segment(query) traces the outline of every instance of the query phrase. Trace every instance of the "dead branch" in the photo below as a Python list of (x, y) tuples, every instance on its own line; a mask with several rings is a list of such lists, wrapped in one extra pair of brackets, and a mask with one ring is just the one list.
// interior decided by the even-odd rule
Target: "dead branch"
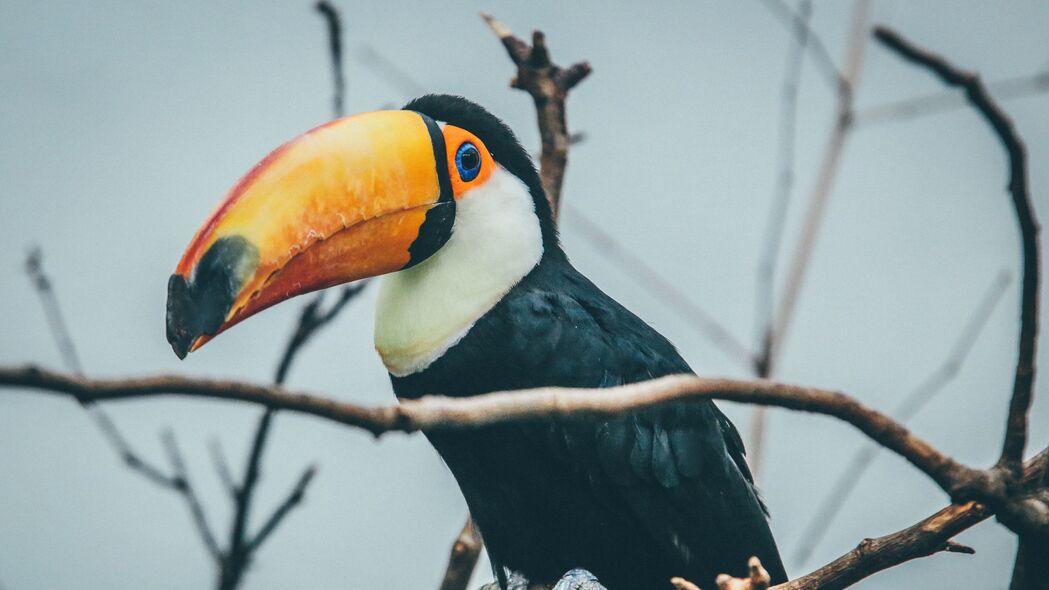
[(759, 357), (758, 375), (771, 375), (781, 345), (789, 329), (802, 284), (809, 265), (848, 134), (851, 129), (853, 97), (858, 80), (865, 46), (865, 32), (869, 9), (869, 0), (857, 0), (854, 11), (842, 82), (838, 90), (838, 99), (835, 123), (827, 142), (798, 243), (794, 252), (784, 290), (773, 324), (766, 335), (762, 353)]
[(174, 489), (180, 493), (189, 508), (193, 521), (209, 553), (214, 560), (221, 561), (222, 553), (220, 549), (206, 517), (202, 504), (191, 482), (180, 450), (173, 431), (169, 429), (162, 434), (162, 438), (173, 473)]
[(453, 543), (444, 577), (440, 586), (440, 590), (462, 590), (467, 587), (483, 547), (483, 543), (471, 519), (468, 516), (460, 532)]
[(820, 37), (811, 30), (805, 10), (794, 11), (782, 0), (761, 0), (772, 14), (781, 21), (782, 25), (794, 35), (797, 39), (798, 46), (807, 49), (824, 79), (835, 92), (840, 92), (842, 87), (848, 83), (833, 60)]
[(316, 474), (318, 468), (314, 465), (309, 465), (300, 476), (292, 490), (276, 508), (253, 538), (247, 542), (247, 553), (254, 553), (280, 524), (290, 511), (303, 501), (306, 489), (310, 482)]
[[(801, 289), (822, 223), (823, 218), (851, 126), (854, 94), (859, 79), (865, 46), (865, 32), (870, 6), (870, 0), (855, 0), (844, 69), (840, 75), (835, 68), (837, 103), (835, 121), (826, 145), (817, 176), (817, 181), (809, 198), (809, 205), (790, 264), (782, 295), (774, 316), (766, 328), (755, 362), (755, 374), (760, 378), (768, 378), (773, 375), (782, 345), (788, 333)], [(764, 407), (753, 409), (751, 434), (749, 444), (751, 469), (758, 478), (763, 466), (766, 416)], [(807, 35), (810, 47), (819, 41), (810, 31)], [(767, 2), (775, 11), (776, 2)], [(802, 19), (800, 26), (808, 26)]]
[(673, 310), (680, 314), (696, 331), (707, 338), (727, 355), (747, 367), (753, 367), (754, 355), (732, 333), (672, 282), (668, 280), (629, 249), (624, 247), (598, 224), (593, 222), (576, 206), (568, 204), (564, 206), (569, 212), (573, 225), (605, 258), (630, 276)]
[[(965, 98), (955, 91), (948, 90), (877, 105), (858, 110), (854, 118), (854, 125), (858, 127), (894, 121), (907, 120), (954, 110), (968, 106)], [(985, 85), (988, 90), (999, 102), (1019, 98), (1044, 94), (1049, 92), (1049, 71), (1042, 71), (1031, 75), (1015, 77), (989, 82)]]
[(372, 70), (375, 74), (384, 79), (401, 93), (412, 98), (422, 96), (428, 92), (426, 87), (382, 53), (369, 45), (362, 45), (355, 53), (359, 62)]
[[(944, 361), (898, 405), (893, 414), (899, 422), (906, 423), (953, 380), (1004, 294), (1007, 287), (1011, 282), (1011, 272), (1001, 271), (976, 307)], [(803, 565), (807, 562), (812, 552), (825, 534), (879, 451), (879, 447), (875, 445), (866, 445), (858, 452), (843, 471), (810, 520), (801, 537), (795, 555), (795, 561)]]
[(345, 80), (342, 65), (342, 32), (341, 20), (338, 12), (332, 4), (326, 0), (320, 0), (315, 5), (315, 9), (323, 16), (328, 28), (329, 53), (332, 59), (332, 68), (334, 85), (333, 102), (333, 109), (336, 118), (341, 117), (344, 112)]
[(988, 93), (977, 74), (959, 69), (942, 57), (915, 45), (891, 29), (884, 27), (876, 27), (874, 34), (878, 41), (904, 59), (929, 70), (949, 86), (962, 88), (969, 102), (991, 127), (1005, 150), (1009, 160), (1009, 190), (1020, 228), (1022, 248), (1022, 271), (1019, 352), (1005, 438), (999, 465), (1018, 476), (1027, 439), (1027, 413), (1032, 400), (1038, 325), (1039, 283), (1039, 250), (1038, 239), (1039, 227), (1029, 195), (1025, 147), (1015, 130), (1012, 120), (998, 105)]
[[(848, 587), (869, 576), (911, 560), (943, 552), (970, 554), (974, 553), (973, 549), (951, 541), (953, 537), (990, 517), (992, 512), (977, 501), (951, 505), (907, 528), (875, 539), (865, 539), (855, 548), (828, 564), (804, 576), (774, 587), (770, 590), (837, 590)], [(1024, 463), (1022, 486), (1034, 485), (1049, 473), (1049, 448)]]
[(532, 97), (536, 108), (542, 144), (540, 159), (541, 179), (555, 217), (559, 210), (561, 188), (567, 163), (569, 135), (565, 115), (565, 104), (569, 91), (591, 73), (591, 67), (587, 61), (579, 62), (565, 69), (552, 62), (542, 31), (534, 31), (531, 45), (515, 36), (510, 29), (487, 13), (481, 13), (482, 17), (503, 44), (510, 58), (519, 70), (510, 83), (512, 87), (528, 92)]
[[(771, 209), (762, 241), (761, 254), (757, 268), (754, 320), (760, 347), (771, 323), (774, 292), (774, 280), (795, 179), (795, 143), (797, 115), (797, 100), (804, 60), (803, 56), (810, 39), (809, 21), (812, 13), (812, 0), (801, 0), (796, 17), (792, 19), (794, 31), (787, 54), (787, 63), (781, 93), (777, 156), (778, 168)], [(790, 9), (777, 0), (765, 0), (765, 4), (775, 11), (775, 6)]]
[(217, 476), (231, 499), (235, 499), (237, 495), (237, 486), (235, 482), (224, 451), (218, 438), (211, 438), (208, 442), (208, 449)]
[(578, 389), (552, 387), (492, 393), (464, 398), (429, 396), (386, 407), (367, 407), (309, 394), (289, 392), (280, 387), (256, 385), (240, 382), (165, 376), (117, 380), (94, 380), (31, 367), (0, 367), (0, 386), (26, 388), (69, 395), (84, 403), (162, 395), (178, 395), (253, 402), (270, 408), (308, 414), (366, 430), (377, 436), (385, 433), (466, 429), (513, 421), (546, 420), (608, 417), (678, 400), (714, 399), (772, 406), (832, 416), (848, 422), (880, 444), (906, 459), (948, 491), (963, 484), (982, 491), (993, 475), (968, 468), (924, 442), (895, 421), (840, 392), (770, 382), (702, 378), (691, 375), (676, 375), (614, 388)]
[[(293, 509), (301, 503), (307, 487), (316, 473), (316, 466), (307, 467), (292, 490), (278, 506), (258, 532), (252, 537), (247, 531), (254, 503), (255, 492), (259, 482), (262, 462), (273, 421), (275, 408), (267, 407), (259, 419), (246, 462), (243, 481), (239, 485), (226, 484), (233, 494), (234, 512), (226, 549), (221, 556), (218, 590), (232, 590), (238, 587), (257, 550)], [(326, 312), (320, 312), (326, 292), (320, 291), (304, 306), (275, 371), (274, 381), (277, 386), (284, 385), (293, 362), (298, 354), (317, 331), (332, 322), (346, 305), (362, 291), (367, 282), (343, 286), (337, 300)], [(333, 84), (333, 114), (336, 119), (344, 114), (345, 80), (342, 65), (342, 28), (340, 14), (334, 6), (325, 0), (321, 0), (314, 6), (326, 22), (329, 53)]]

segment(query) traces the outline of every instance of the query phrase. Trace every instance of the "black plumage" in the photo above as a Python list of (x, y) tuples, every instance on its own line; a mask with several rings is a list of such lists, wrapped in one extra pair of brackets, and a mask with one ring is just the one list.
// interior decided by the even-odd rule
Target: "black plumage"
[[(516, 570), (534, 582), (554, 582), (568, 570), (579, 567), (590, 569), (609, 590), (666, 589), (670, 576), (681, 575), (704, 587), (711, 587), (717, 573), (744, 574), (748, 557), (758, 555), (776, 582), (787, 578), (744, 457), (743, 445), (734, 426), (709, 400), (675, 403), (611, 419), (509, 424), (462, 432), (434, 433), (428, 436), (454, 474), (496, 565)], [(431, 95), (404, 107), (472, 131), (487, 145), (495, 160), (524, 181), (531, 191), (543, 231), (544, 253), (538, 265), (468, 332), (464, 338), (422, 372), (391, 379), (397, 395), (408, 399), (427, 394), (467, 396), (493, 391), (549, 386), (608, 387), (691, 371), (676, 349), (654, 329), (601, 291), (571, 266), (558, 244), (552, 217), (532, 162), (507, 127), (478, 106), (458, 98)]]

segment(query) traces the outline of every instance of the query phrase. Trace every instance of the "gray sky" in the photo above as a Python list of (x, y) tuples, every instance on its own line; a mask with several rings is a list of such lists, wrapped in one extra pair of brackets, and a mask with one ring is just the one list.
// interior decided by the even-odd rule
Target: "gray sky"
[[(198, 225), (229, 186), (270, 149), (330, 115), (330, 81), (322, 23), (308, 2), (0, 2), (0, 363), (61, 364), (40, 307), (21, 268), (29, 245), (41, 245), (88, 373), (113, 376), (169, 372), (267, 381), (300, 306), (288, 302), (237, 327), (181, 363), (163, 338), (166, 278)], [(433, 91), (464, 94), (506, 119), (529, 147), (538, 144), (530, 98), (507, 88), (512, 66), (476, 11), (489, 10), (519, 33), (542, 27), (559, 62), (588, 58), (596, 71), (570, 98), (570, 126), (589, 136), (572, 154), (564, 198), (596, 219), (748, 342), (752, 337), (755, 265), (775, 179), (776, 128), (788, 35), (758, 1), (477, 3), (476, 1), (339, 3), (346, 17), (348, 111), (370, 110), (410, 99), (356, 59), (362, 47), (374, 47)], [(781, 366), (780, 379), (848, 391), (879, 408), (889, 410), (935, 368), (997, 272), (1017, 268), (1018, 238), (1006, 193), (1004, 157), (982, 121), (960, 109), (915, 120), (860, 127), (851, 136)], [(73, 588), (200, 588), (209, 586), (213, 572), (180, 500), (124, 470), (76, 403), (33, 394), (0, 395), (0, 582), (6, 590)], [(256, 514), (280, 500), (306, 463), (321, 465), (305, 504), (265, 546), (247, 582), (248, 588), (434, 588), (466, 509), (449, 473), (422, 437), (394, 435), (381, 440), (305, 417), (278, 415)], [(872, 17), (992, 80), (1027, 75), (1049, 66), (1049, 5), (1043, 2), (912, 2), (876, 0)], [(1015, 356), (1018, 291), (1013, 283), (955, 382), (912, 423), (917, 432), (964, 461), (987, 466), (997, 455)], [(819, 497), (865, 439), (831, 419), (773, 411), (763, 488), (790, 572), (804, 572), (790, 557)], [(216, 435), (239, 466), (258, 411), (243, 404), (157, 399), (106, 406), (138, 450), (160, 462), (159, 430), (174, 427), (212, 518), (224, 530), (229, 507), (208, 463), (206, 440)], [(390, 385), (371, 343), (374, 292), (369, 292), (302, 354), (288, 385), (365, 403), (391, 404)], [(827, 561), (860, 541), (911, 524), (946, 502), (936, 486), (895, 457), (879, 457), (809, 565)], [(700, 374), (745, 376), (745, 372), (580, 238), (569, 212), (562, 223), (565, 246), (577, 267), (673, 340)], [(959, 537), (978, 551), (975, 556), (942, 555), (880, 574), (861, 587), (1006, 587), (1015, 543), (997, 524), (986, 523)], [(833, 98), (809, 62), (804, 73), (798, 129), (798, 191), (785, 236), (792, 243), (832, 117)], [(932, 78), (869, 43), (857, 100), (860, 108), (940, 90)], [(1049, 216), (1049, 96), (1006, 102), (1029, 148), (1033, 194), (1043, 223)], [(817, 2), (813, 23), (836, 59), (843, 53), (851, 2)], [(1042, 378), (1032, 419), (1034, 449), (1049, 442), (1049, 389)], [(726, 406), (744, 432), (749, 408)]]

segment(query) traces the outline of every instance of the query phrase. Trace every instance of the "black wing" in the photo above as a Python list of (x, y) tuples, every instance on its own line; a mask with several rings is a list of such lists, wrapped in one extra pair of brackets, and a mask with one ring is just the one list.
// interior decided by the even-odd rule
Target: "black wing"
[[(575, 421), (551, 425), (545, 444), (578, 475), (577, 481), (588, 481), (594, 498), (614, 514), (628, 515), (681, 573), (703, 587), (710, 586), (718, 573), (744, 574), (749, 556), (758, 555), (776, 583), (787, 579), (768, 525), (766, 510), (754, 486), (738, 431), (711, 401), (678, 402), (601, 422)], [(524, 289), (508, 303), (515, 322), (515, 358), (530, 358), (549, 384), (577, 387), (608, 387), (693, 371), (664, 337), (590, 283), (567, 264), (560, 279)], [(542, 289), (543, 284), (556, 284), (556, 289)]]

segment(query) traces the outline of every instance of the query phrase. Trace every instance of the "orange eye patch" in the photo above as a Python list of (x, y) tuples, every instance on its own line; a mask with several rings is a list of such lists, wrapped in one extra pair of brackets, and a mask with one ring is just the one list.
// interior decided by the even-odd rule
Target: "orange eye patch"
[(446, 144), (447, 163), (454, 196), (457, 199), (467, 191), (486, 182), (490, 176), (495, 165), (494, 161), (484, 144), (473, 134), (461, 128), (450, 125), (444, 125), (443, 132)]

